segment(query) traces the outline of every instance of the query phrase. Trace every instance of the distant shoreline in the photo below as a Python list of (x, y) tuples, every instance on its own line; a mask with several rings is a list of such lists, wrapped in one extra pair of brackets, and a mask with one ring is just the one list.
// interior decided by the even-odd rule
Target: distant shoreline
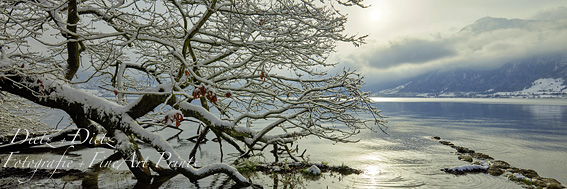
[(567, 99), (567, 94), (557, 94), (525, 95), (511, 95), (491, 94), (487, 94), (465, 93), (444, 93), (440, 94), (428, 93), (407, 93), (405, 94), (388, 95), (386, 94), (373, 95), (370, 97), (377, 98), (475, 98), (484, 99), (482, 98), (489, 99)]

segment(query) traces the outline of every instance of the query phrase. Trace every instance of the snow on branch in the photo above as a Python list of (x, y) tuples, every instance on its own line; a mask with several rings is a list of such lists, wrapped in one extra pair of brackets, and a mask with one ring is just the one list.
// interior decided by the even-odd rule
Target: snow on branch
[[(67, 84), (36, 76), (28, 76), (17, 74), (11, 74), (1, 73), (0, 87), (5, 91), (27, 98), (32, 101), (49, 107), (61, 109), (70, 114), (76, 114), (83, 115), (92, 120), (99, 123), (104, 126), (106, 130), (115, 130), (114, 136), (118, 141), (117, 149), (125, 154), (129, 154), (134, 153), (133, 144), (132, 146), (125, 134), (132, 134), (143, 141), (151, 145), (159, 152), (164, 154), (164, 157), (172, 169), (176, 170), (185, 175), (191, 179), (199, 179), (217, 173), (226, 173), (237, 182), (240, 184), (248, 184), (247, 180), (237, 172), (235, 168), (225, 164), (215, 164), (204, 167), (200, 169), (196, 169), (187, 164), (180, 166), (179, 162), (189, 162), (182, 159), (172, 146), (161, 137), (144, 129), (135, 122), (124, 110), (122, 106), (72, 87)], [(40, 79), (45, 85), (43, 90), (48, 91), (43, 95), (38, 95), (36, 91), (40, 89), (35, 83)]]
[[(76, 12), (71, 14), (67, 2), (37, 1), (0, 2), (0, 20), (4, 25), (0, 37), (1, 52), (0, 73), (0, 90), (12, 93), (44, 106), (62, 109), (75, 118), (83, 118), (101, 125), (119, 141), (123, 155), (140, 152), (127, 137), (134, 136), (149, 144), (159, 152), (167, 154), (170, 162), (182, 160), (169, 144), (159, 136), (142, 128), (135, 120), (144, 118), (149, 125), (175, 125), (180, 132), (186, 127), (204, 127), (205, 131), (199, 133), (199, 138), (205, 138), (209, 130), (243, 154), (263, 150), (269, 145), (288, 145), (305, 136), (315, 136), (337, 142), (356, 142), (352, 137), (364, 129), (385, 131), (385, 122), (366, 92), (361, 91), (363, 77), (353, 70), (329, 75), (328, 68), (338, 63), (326, 61), (338, 42), (352, 43), (356, 46), (363, 44), (366, 36), (346, 35), (345, 28), (347, 17), (334, 8), (334, 4), (362, 6), (362, 0), (325, 0), (321, 2), (289, 0), (273, 1), (213, 1), (140, 1), (104, 3), (96, 1), (77, 1)], [(234, 181), (245, 184), (246, 180), (227, 164), (218, 164), (198, 169), (174, 166), (170, 167), (190, 178), (199, 178), (215, 173), (227, 173)], [(110, 90), (117, 98), (86, 93), (81, 87)], [(145, 170), (131, 170), (139, 177), (144, 177)], [(85, 68), (75, 71), (66, 71), (72, 66)], [(70, 84), (69, 81), (78, 77), (83, 81)], [(79, 22), (65, 21), (70, 15)], [(358, 115), (371, 114), (370, 120)], [(183, 124), (187, 120), (192, 120), (197, 124)], [(84, 75), (91, 75), (84, 81)]]
[[(162, 154), (171, 169), (178, 171), (184, 175), (191, 179), (199, 179), (218, 173), (225, 173), (235, 181), (240, 184), (249, 185), (248, 181), (233, 167), (226, 164), (211, 164), (201, 168), (197, 169), (194, 168), (190, 165), (178, 154), (168, 142), (158, 135), (147, 131), (140, 126), (131, 118), (127, 114), (123, 114), (122, 120), (120, 126), (121, 130), (125, 132), (134, 134), (136, 137), (149, 144)], [(119, 141), (125, 141), (125, 137), (117, 137)]]

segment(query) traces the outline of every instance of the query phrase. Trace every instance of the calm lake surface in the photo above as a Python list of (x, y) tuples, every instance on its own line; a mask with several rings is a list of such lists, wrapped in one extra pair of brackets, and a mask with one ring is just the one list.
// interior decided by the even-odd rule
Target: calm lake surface
[[(352, 144), (336, 144), (314, 138), (303, 139), (300, 148), (306, 149), (310, 160), (327, 162), (331, 165), (345, 164), (365, 171), (359, 175), (341, 176), (326, 174), (316, 180), (305, 179), (296, 175), (266, 175), (261, 173), (251, 176), (252, 182), (271, 188), (275, 185), (279, 188), (284, 188), (289, 186), (311, 188), (484, 188), (520, 188), (522, 187), (503, 176), (497, 177), (486, 174), (472, 174), (460, 176), (445, 173), (439, 169), (465, 165), (470, 163), (458, 160), (454, 149), (440, 144), (430, 137), (438, 136), (453, 143), (491, 156), (498, 160), (508, 161), (514, 167), (536, 170), (540, 176), (554, 178), (567, 185), (567, 120), (567, 100), (561, 99), (469, 99), (447, 98), (375, 98), (376, 106), (383, 111), (383, 115), (388, 117), (388, 135), (381, 133), (364, 132), (359, 135), (361, 142)], [(174, 186), (187, 181), (183, 178), (173, 178), (169, 186)], [(219, 156), (205, 154), (202, 158), (214, 158)], [(215, 186), (214, 178), (210, 178)]]
[(316, 143), (317, 148), (311, 150), (314, 159), (326, 160), (333, 164), (343, 163), (366, 170), (364, 174), (346, 177), (335, 187), (342, 188), (387, 188), (391, 187), (456, 188), (468, 187), (477, 188), (522, 188), (504, 177), (496, 177), (485, 174), (471, 174), (464, 176), (456, 176), (444, 173), (439, 169), (469, 164), (458, 159), (453, 148), (439, 144), (436, 140), (431, 140), (430, 136), (438, 136), (459, 146), (463, 146), (491, 156), (498, 160), (504, 160), (516, 167), (536, 170), (540, 176), (554, 178), (567, 185), (567, 122), (567, 100), (561, 99), (463, 99), (437, 98), (433, 99), (421, 98), (375, 98), (376, 106), (383, 111), (383, 116), (388, 116), (389, 136), (381, 133), (363, 133), (358, 144), (344, 144), (328, 145), (323, 142)]
[[(381, 133), (363, 132), (356, 137), (361, 139), (359, 143), (347, 144), (337, 144), (315, 138), (301, 139), (300, 149), (307, 149), (310, 161), (327, 162), (331, 165), (339, 165), (344, 164), (365, 171), (359, 175), (342, 176), (326, 174), (317, 180), (306, 179), (299, 175), (268, 175), (261, 173), (249, 176), (254, 183), (269, 188), (275, 187), (284, 188), (292, 186), (298, 188), (470, 188), (522, 188), (503, 176), (496, 177), (485, 174), (472, 174), (460, 176), (445, 173), (439, 169), (470, 164), (457, 159), (454, 149), (440, 144), (430, 137), (438, 136), (457, 145), (490, 155), (496, 159), (508, 162), (514, 167), (536, 170), (540, 176), (554, 178), (567, 185), (567, 116), (567, 99), (477, 99), (437, 98), (375, 98), (376, 106), (383, 111), (382, 115), (387, 116), (388, 135)], [(117, 170), (109, 169), (99, 176), (99, 187), (132, 187), (136, 181), (129, 176), (127, 168)], [(164, 183), (161, 187), (203, 187), (224, 185), (225, 175), (216, 175), (200, 180), (197, 185), (182, 176), (177, 176)], [(212, 141), (202, 146), (203, 151), (199, 155), (198, 163), (206, 164), (220, 161), (218, 145)], [(184, 139), (191, 137), (195, 132), (183, 132), (179, 140), (169, 140), (185, 158), (194, 144)], [(94, 153), (91, 149), (73, 152), (83, 157), (73, 157), (78, 161), (91, 161)], [(150, 157), (156, 157), (155, 150), (146, 149), (142, 152)], [(169, 137), (177, 131), (167, 129), (159, 132)], [(227, 145), (222, 145), (225, 154), (235, 152)], [(58, 122), (62, 117), (56, 113), (49, 122)], [(224, 155), (225, 162), (231, 162), (232, 157)], [(111, 155), (113, 150), (106, 150), (106, 154)], [(117, 173), (125, 175), (116, 177)]]

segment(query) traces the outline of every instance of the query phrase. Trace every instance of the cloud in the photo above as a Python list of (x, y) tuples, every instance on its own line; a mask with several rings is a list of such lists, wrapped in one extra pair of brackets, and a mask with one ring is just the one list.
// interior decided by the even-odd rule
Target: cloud
[(531, 19), (538, 20), (556, 20), (563, 19), (567, 18), (567, 7), (559, 7), (557, 8), (539, 12), (535, 15), (531, 17)]
[(464, 68), (491, 69), (499, 67), (503, 64), (522, 59), (538, 56), (547, 56), (564, 52), (567, 50), (565, 43), (567, 40), (567, 19), (545, 20), (528, 20), (493, 18), (487, 17), (479, 20), (473, 24), (466, 27), (461, 31), (450, 37), (452, 42), (451, 46), (458, 50), (457, 56), (452, 57), (450, 60), (444, 63), (447, 67)]
[(435, 41), (419, 39), (410, 39), (406, 38), (398, 41), (391, 41), (388, 47), (380, 47), (366, 52), (359, 57), (364, 60), (368, 60), (367, 65), (377, 68), (388, 68), (402, 64), (420, 64), (450, 56), (455, 53), (454, 49), (441, 41)]
[(481, 69), (485, 70), (497, 68), (503, 64), (528, 58), (564, 54), (567, 50), (567, 8), (563, 7), (538, 13), (529, 19), (512, 19), (487, 17), (482, 18), (454, 33), (443, 37), (431, 37), (431, 39), (417, 38), (405, 38), (400, 40), (392, 41), (385, 45), (370, 44), (371, 48), (362, 49), (338, 60), (346, 66), (351, 66), (364, 72), (368, 77), (367, 82), (372, 83), (376, 80), (395, 80), (408, 78), (436, 70), (473, 69)]

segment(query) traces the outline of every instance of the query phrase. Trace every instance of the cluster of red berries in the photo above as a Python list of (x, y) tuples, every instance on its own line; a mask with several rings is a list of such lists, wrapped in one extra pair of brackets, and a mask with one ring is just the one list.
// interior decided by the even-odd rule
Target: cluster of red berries
[(39, 84), (39, 92), (43, 95), (45, 95), (45, 88), (42, 81), (39, 79), (38, 79), (36, 83)]
[[(195, 89), (192, 94), (195, 99), (199, 98), (204, 97), (209, 101), (214, 104), (218, 101), (218, 98), (216, 93), (210, 90), (203, 85), (201, 85), (201, 86)], [(226, 92), (224, 96), (227, 98), (229, 98), (233, 95), (229, 92)]]
[(182, 114), (181, 113), (177, 113), (175, 114), (171, 117), (168, 115), (166, 115), (164, 119), (164, 123), (169, 124), (167, 123), (174, 122), (175, 122), (177, 129), (180, 126), (181, 122), (184, 119)]

